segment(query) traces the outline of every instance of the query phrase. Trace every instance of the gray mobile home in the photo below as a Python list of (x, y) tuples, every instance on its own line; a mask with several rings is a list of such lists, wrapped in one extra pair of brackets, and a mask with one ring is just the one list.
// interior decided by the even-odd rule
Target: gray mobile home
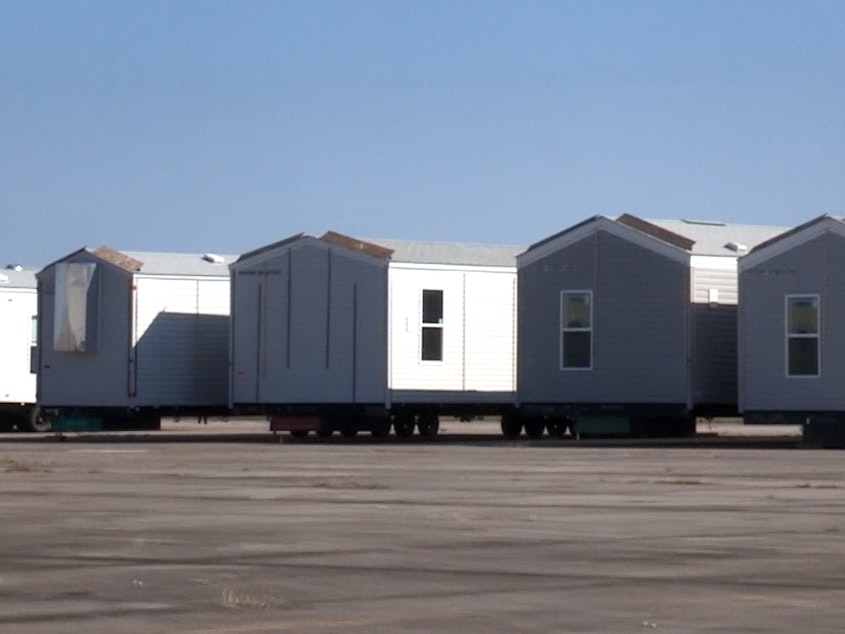
[(228, 398), (229, 286), (228, 263), (235, 259), (216, 255), (125, 252), (102, 247), (94, 250), (85, 247), (44, 268), (38, 275), (40, 364), (38, 378), (38, 402), (55, 415), (58, 426), (82, 419), (89, 424), (109, 426), (159, 427), (161, 415), (204, 414), (227, 411)]
[(16, 266), (10, 266), (0, 272), (0, 431), (6, 431), (16, 426), (20, 429), (37, 431), (43, 427), (36, 402), (37, 342), (37, 298), (35, 270)]
[(687, 434), (694, 430), (695, 414), (735, 413), (737, 384), (736, 353), (736, 258), (754, 245), (776, 234), (781, 229), (683, 220), (644, 220), (625, 214), (617, 218), (595, 216), (532, 246), (518, 257), (518, 396), (520, 416), (507, 424), (506, 434), (518, 434), (523, 426), (529, 435), (540, 435), (545, 425), (551, 434), (562, 434), (568, 426), (574, 433), (651, 434)]
[(237, 410), (270, 414), (273, 430), (300, 433), (341, 431), (352, 435), (362, 428), (383, 435), (393, 426), (397, 434), (408, 435), (416, 428), (424, 435), (436, 434), (441, 413), (468, 416), (512, 407), (515, 394), (515, 257), (521, 248), (394, 241), (362, 241), (329, 231), (320, 238), (300, 234), (245, 254), (232, 266), (232, 366), (230, 406)]
[(822, 216), (784, 233), (754, 249), (739, 261), (740, 316), (739, 321), (739, 407), (747, 423), (782, 423), (803, 424), (806, 437), (845, 440), (845, 332), (838, 320), (845, 314), (845, 223), (833, 217)]

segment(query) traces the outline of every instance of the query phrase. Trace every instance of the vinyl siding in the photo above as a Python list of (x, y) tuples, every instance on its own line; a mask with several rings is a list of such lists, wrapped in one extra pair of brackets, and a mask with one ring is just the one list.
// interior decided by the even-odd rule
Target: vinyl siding
[(694, 343), (693, 352), (693, 397), (696, 405), (734, 405), (737, 400), (737, 307), (738, 291), (736, 257), (724, 257), (692, 256), (691, 263)]
[(233, 270), (233, 333), (232, 402), (239, 404), (313, 404), (384, 403), (386, 395), (386, 261), (354, 253), (310, 238), (306, 238), (255, 264), (244, 263)]
[(137, 275), (133, 299), (135, 314), (134, 332), (133, 403), (137, 406), (218, 406), (227, 404), (228, 386), (228, 344), (229, 278), (184, 278), (164, 276), (150, 277)]
[[(518, 363), (519, 399), (521, 403), (641, 403), (688, 404), (690, 397), (690, 373), (687, 363), (690, 345), (689, 320), (690, 281), (688, 266), (604, 231), (598, 231), (519, 269), (519, 327)], [(560, 295), (562, 290), (589, 290), (593, 292), (592, 370), (562, 370), (560, 366)]]
[(718, 303), (725, 305), (737, 303), (737, 274), (736, 259), (732, 257), (717, 257), (693, 256), (691, 260), (692, 292), (691, 300), (695, 303), (705, 304), (710, 302), (710, 291), (714, 289), (718, 292)]
[[(131, 274), (112, 266), (98, 263), (92, 286), (97, 292), (97, 314), (88, 316), (97, 321), (96, 346), (84, 352), (72, 352), (56, 351), (53, 344), (55, 307), (55, 265), (45, 268), (39, 275), (39, 325), (40, 363), (38, 380), (38, 400), (43, 406), (54, 407), (86, 406), (91, 407), (129, 406), (128, 365), (131, 331), (130, 310)], [(97, 262), (91, 255), (83, 253), (63, 261), (72, 262)]]
[[(830, 234), (824, 234), (743, 271), (740, 282), (741, 297), (740, 310), (740, 402), (743, 411), (808, 411), (845, 410), (845, 332), (838, 316), (845, 315), (845, 269), (840, 264), (845, 261), (845, 238)], [(788, 377), (786, 365), (785, 297), (792, 294), (817, 294), (820, 298), (820, 377)]]
[(0, 289), (0, 403), (34, 403), (36, 399), (36, 374), (31, 371), (30, 356), (32, 337), (32, 319), (37, 313), (37, 289), (11, 288), (13, 289)]
[[(390, 388), (402, 399), (418, 400), (411, 392), (489, 392), (514, 394), (515, 389), (514, 347), (515, 335), (515, 273), (512, 268), (430, 267), (396, 264), (390, 266)], [(443, 292), (443, 361), (421, 361), (422, 290), (439, 290)]]

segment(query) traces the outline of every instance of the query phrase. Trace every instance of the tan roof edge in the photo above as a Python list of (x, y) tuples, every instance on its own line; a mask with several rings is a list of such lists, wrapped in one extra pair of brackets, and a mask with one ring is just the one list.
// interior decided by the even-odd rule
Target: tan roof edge
[(695, 243), (695, 241), (673, 232), (660, 227), (635, 216), (628, 214), (623, 214), (616, 219), (617, 223), (622, 224), (629, 227), (685, 250), (690, 251)]
[(120, 252), (105, 246), (101, 246), (90, 253), (102, 260), (110, 263), (129, 272), (139, 272), (143, 265), (143, 263)]
[(393, 250), (374, 243), (362, 241), (333, 231), (328, 231), (319, 239), (325, 242), (370, 255), (382, 259), (390, 259), (394, 252)]

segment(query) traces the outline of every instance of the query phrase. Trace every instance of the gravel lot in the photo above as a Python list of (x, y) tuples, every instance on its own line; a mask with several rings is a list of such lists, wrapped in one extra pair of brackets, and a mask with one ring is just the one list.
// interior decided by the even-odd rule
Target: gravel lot
[(699, 440), (670, 446), (644, 443), (577, 443), (573, 441), (505, 441), (477, 427), (446, 423), (446, 435), (432, 442), (317, 441), (273, 443), (262, 421), (167, 424), (165, 432), (131, 435), (0, 436), (0, 633), (61, 633), (480, 632), (841, 632), (845, 621), (845, 499), (841, 451), (802, 449), (790, 429), (773, 437), (768, 429), (729, 435), (729, 424), (715, 425)]

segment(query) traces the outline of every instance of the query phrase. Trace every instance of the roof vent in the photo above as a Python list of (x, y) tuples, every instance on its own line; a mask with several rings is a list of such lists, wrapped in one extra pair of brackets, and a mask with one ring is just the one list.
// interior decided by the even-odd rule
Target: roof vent
[(223, 257), (219, 255), (211, 253), (207, 253), (202, 256), (202, 259), (213, 264), (221, 264), (225, 261)]
[(729, 242), (723, 246), (728, 249), (738, 253), (743, 252), (743, 253), (748, 251), (748, 245), (741, 243), (733, 242)]
[(23, 266), (16, 264), (7, 264), (5, 268), (8, 270), (14, 270), (19, 272), (23, 270)]

